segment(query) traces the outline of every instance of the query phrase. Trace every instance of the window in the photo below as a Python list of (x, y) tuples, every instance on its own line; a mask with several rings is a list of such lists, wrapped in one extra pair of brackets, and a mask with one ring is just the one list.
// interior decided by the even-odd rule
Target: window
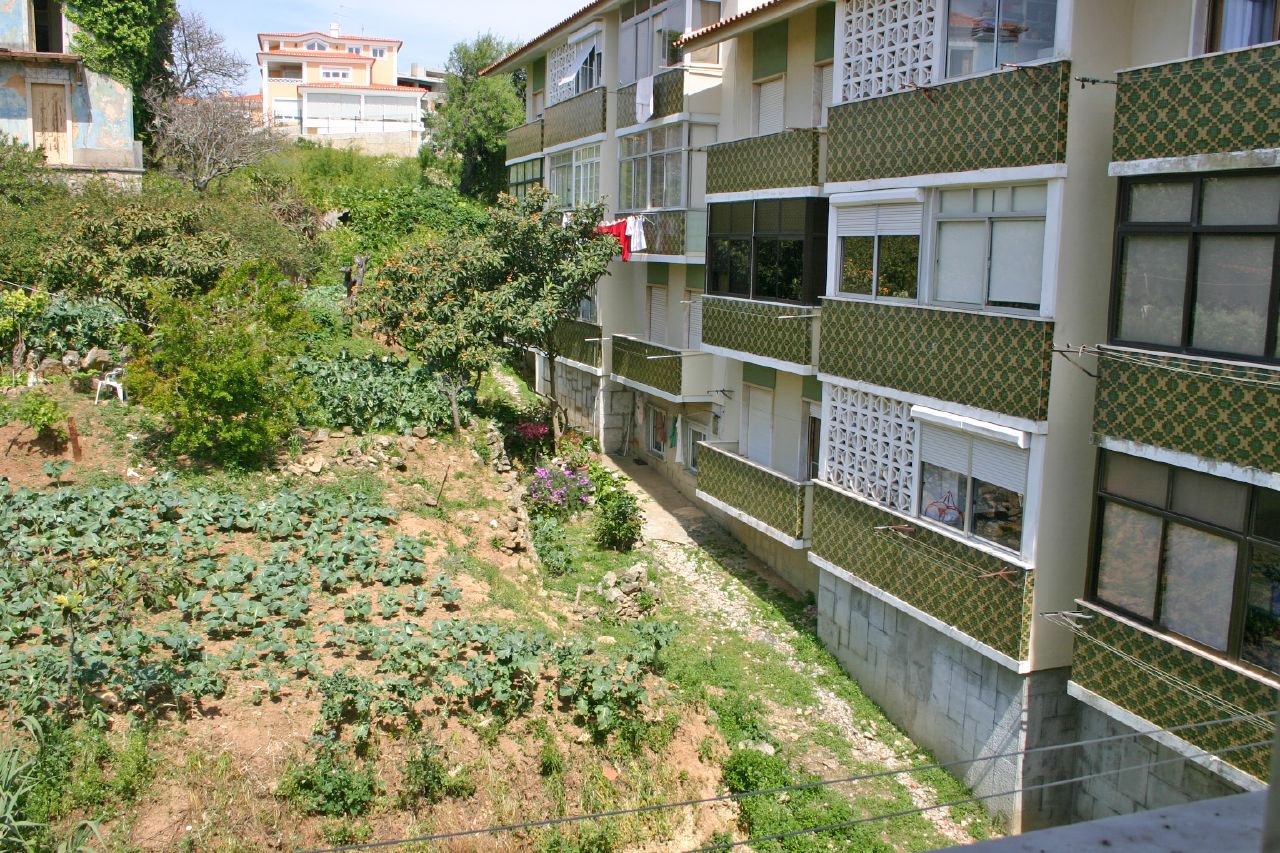
[(373, 47), (371, 50), (371, 55), (376, 59), (385, 58), (387, 54), (387, 49), (384, 47)]
[(815, 85), (814, 104), (815, 113), (814, 122), (814, 127), (826, 127), (828, 123), (828, 116), (829, 110), (833, 103), (834, 63), (827, 63), (815, 67), (814, 80)]
[(1053, 57), (1057, 12), (1057, 0), (950, 0), (946, 50), (947, 75), (952, 77), (990, 71), (1004, 64), (1020, 64)]
[(601, 146), (597, 144), (552, 155), (550, 161), (551, 190), (558, 198), (563, 207), (570, 208), (594, 203), (600, 199), (600, 166)]
[(915, 448), (919, 426), (911, 417), (911, 404), (834, 384), (826, 384), (824, 388), (826, 455), (819, 477), (825, 481), (884, 505), (903, 514), (912, 514), (915, 510)]
[(647, 435), (648, 443), (647, 449), (649, 453), (660, 458), (664, 458), (668, 439), (667, 430), (667, 416), (665, 411), (652, 406), (646, 406)]
[(34, 0), (32, 6), (35, 42), (35, 51), (62, 53), (64, 49), (64, 37), (62, 29), (62, 6), (57, 0)]
[(1122, 454), (1104, 452), (1099, 480), (1092, 599), (1143, 622), (1272, 672), (1280, 672), (1280, 493)]
[(689, 421), (687, 444), (688, 450), (686, 467), (692, 472), (697, 473), (699, 469), (699, 442), (706, 442), (706, 426)]
[(918, 513), (921, 518), (949, 527), (955, 531), (1017, 553), (1022, 551), (1024, 497), (1026, 492), (1028, 452), (1014, 445), (972, 436), (929, 423), (920, 426), (920, 460), (921, 464)]
[(945, 190), (938, 193), (935, 274), (933, 300), (944, 303), (1038, 311), (1042, 292), (1047, 189), (1045, 185)]
[(541, 184), (543, 175), (543, 161), (540, 157), (512, 165), (509, 169), (509, 194), (518, 198), (524, 198), (532, 186)]
[(1277, 0), (1212, 0), (1209, 11), (1208, 32), (1209, 37), (1208, 50), (1213, 51), (1233, 50), (1280, 39), (1280, 18), (1277, 14)]
[(756, 84), (754, 93), (755, 121), (756, 134), (762, 136), (781, 132), (786, 129), (785, 116), (785, 76), (776, 79)]
[[(718, 0), (695, 0), (694, 7), (694, 22), (693, 29), (698, 30), (712, 25), (720, 21), (722, 12), (722, 3)], [(692, 55), (692, 61), (696, 63), (709, 64), (717, 64), (719, 60), (719, 44), (696, 50)]]
[(299, 99), (277, 98), (273, 98), (272, 103), (272, 118), (276, 121), (298, 121), (301, 117), (301, 103)]
[[(619, 33), (619, 85), (626, 86), (641, 78), (660, 73), (667, 67), (679, 65), (681, 61), (680, 51), (675, 43), (683, 33), (685, 22), (685, 4), (681, 2), (653, 3), (642, 2), (623, 5), (622, 24)], [(716, 21), (719, 16), (719, 3), (710, 4), (705, 3), (694, 5), (715, 6), (714, 11), (694, 8), (695, 20), (714, 13)]]
[(551, 52), (548, 58), (548, 72), (550, 76), (548, 96), (548, 104), (557, 104), (602, 85), (603, 57), (598, 41), (599, 35), (593, 35), (577, 42), (570, 42)]
[(767, 467), (771, 466), (772, 460), (773, 426), (773, 391), (754, 386), (743, 385), (744, 396), (742, 407), (742, 439), (740, 452), (750, 460)]
[(1132, 180), (1122, 185), (1114, 279), (1112, 341), (1171, 350), (1240, 356), (1269, 361), (1277, 359), (1275, 294), (1277, 289), (1275, 257), (1280, 225), (1280, 171), (1199, 175), (1181, 179)]
[(819, 414), (814, 414), (811, 410), (805, 417), (806, 430), (805, 435), (805, 465), (802, 477), (808, 480), (816, 480), (819, 476), (821, 465), (821, 448), (822, 420)]
[(919, 274), (920, 236), (923, 206), (918, 203), (836, 208), (835, 215), (840, 257), (838, 294), (880, 299), (917, 299)]
[(326, 67), (322, 67), (320, 74), (321, 78), (327, 80), (351, 80), (351, 68)]
[(323, 51), (327, 50), (327, 45), (320, 41), (312, 41), (305, 44), (305, 49), (309, 51)]
[(777, 199), (709, 205), (708, 289), (713, 292), (753, 299), (813, 304), (826, 272), (826, 232), (828, 208), (826, 199)]
[(598, 322), (597, 297), (594, 290), (579, 302), (578, 319), (582, 321), (594, 324)]
[(349, 46), (345, 49), (348, 54), (359, 55), (362, 53), (360, 46)]
[(621, 154), (619, 200), (619, 209), (624, 211), (649, 209), (680, 208), (684, 206), (685, 140), (686, 124), (672, 124), (624, 137), (620, 140)]
[(665, 285), (648, 287), (646, 291), (646, 332), (647, 340), (660, 344), (665, 345), (667, 341), (667, 289)]

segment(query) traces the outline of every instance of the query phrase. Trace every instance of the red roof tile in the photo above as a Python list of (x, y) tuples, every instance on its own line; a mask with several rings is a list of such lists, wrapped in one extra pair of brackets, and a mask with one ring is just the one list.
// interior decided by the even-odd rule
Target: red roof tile
[(497, 69), (513, 61), (527, 51), (534, 45), (554, 34), (559, 30), (581, 19), (594, 11), (601, 11), (616, 0), (595, 0), (526, 43), (481, 71), (482, 76), (487, 75)]

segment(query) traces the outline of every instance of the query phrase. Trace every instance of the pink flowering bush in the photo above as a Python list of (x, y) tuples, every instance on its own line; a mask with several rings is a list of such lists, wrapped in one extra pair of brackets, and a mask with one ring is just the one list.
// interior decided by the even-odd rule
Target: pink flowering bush
[(586, 470), (574, 468), (560, 461), (555, 461), (534, 468), (526, 493), (526, 502), (531, 513), (564, 517), (572, 515), (588, 506), (592, 492), (591, 481)]

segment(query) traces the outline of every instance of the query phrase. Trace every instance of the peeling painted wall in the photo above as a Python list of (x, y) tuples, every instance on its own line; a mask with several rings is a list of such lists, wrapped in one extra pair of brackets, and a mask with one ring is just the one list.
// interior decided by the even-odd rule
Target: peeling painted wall
[(23, 67), (16, 63), (0, 63), (0, 133), (16, 137), (25, 142), (29, 142), (29, 110), (27, 100), (27, 90)]
[(29, 35), (28, 0), (0, 0), (0, 47), (16, 50), (29, 50), (32, 42)]
[[(135, 158), (132, 93), (129, 88), (109, 77), (78, 67), (64, 67), (71, 87), (71, 144), (73, 165), (100, 168), (129, 168), (140, 167)], [(0, 63), (0, 132), (16, 137), (27, 145), (31, 143), (30, 111), (28, 101), (28, 68), (20, 62)], [(41, 74), (49, 74), (47, 67), (40, 66)]]

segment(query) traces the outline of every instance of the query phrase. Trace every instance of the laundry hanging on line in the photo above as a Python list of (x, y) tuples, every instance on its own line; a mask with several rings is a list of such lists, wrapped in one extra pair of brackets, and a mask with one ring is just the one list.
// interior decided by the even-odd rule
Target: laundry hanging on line
[(631, 253), (646, 251), (648, 247), (644, 229), (644, 218), (637, 216), (629, 216), (624, 219), (604, 222), (596, 228), (597, 232), (614, 236), (620, 244), (623, 262), (629, 262)]

